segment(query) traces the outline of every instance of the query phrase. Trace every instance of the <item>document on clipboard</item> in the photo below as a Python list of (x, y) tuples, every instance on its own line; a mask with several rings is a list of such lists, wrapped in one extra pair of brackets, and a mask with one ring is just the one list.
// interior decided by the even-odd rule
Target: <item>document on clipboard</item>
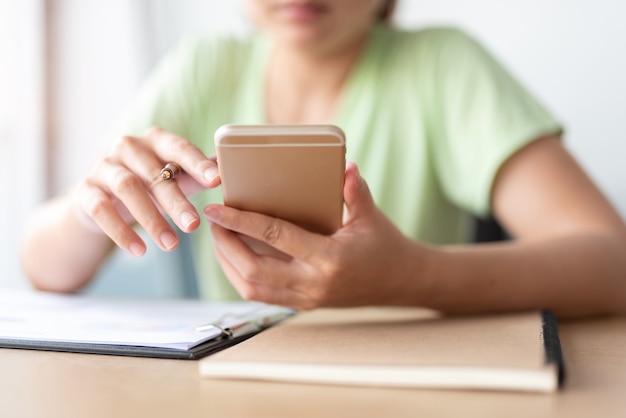
[(295, 312), (288, 308), (253, 302), (206, 302), (194, 300), (111, 299), (80, 295), (64, 295), (41, 292), (1, 290), (0, 295), (0, 347), (55, 351), (165, 358), (197, 359), (238, 343), (291, 316)]

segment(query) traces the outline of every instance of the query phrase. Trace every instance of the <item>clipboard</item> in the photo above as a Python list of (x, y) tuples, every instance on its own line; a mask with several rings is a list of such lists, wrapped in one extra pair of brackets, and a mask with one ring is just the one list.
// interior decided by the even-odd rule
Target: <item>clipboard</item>
[(19, 292), (2, 290), (0, 294), (0, 348), (8, 348), (175, 359), (198, 359), (239, 343), (291, 316), (295, 311), (282, 307), (253, 302), (228, 302), (220, 303), (191, 300), (155, 300), (99, 298), (79, 295), (63, 295), (40, 292)]

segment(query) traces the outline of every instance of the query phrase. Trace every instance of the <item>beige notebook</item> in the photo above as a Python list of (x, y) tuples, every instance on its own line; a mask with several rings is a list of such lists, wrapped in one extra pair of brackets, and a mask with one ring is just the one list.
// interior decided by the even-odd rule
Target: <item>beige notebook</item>
[(442, 317), (431, 311), (408, 308), (357, 308), (353, 309), (328, 309), (301, 313), (233, 347), (201, 360), (199, 365), (201, 376), (212, 378), (248, 379), (316, 383), (323, 384), (433, 388), (499, 390), (546, 392), (556, 391), (563, 379), (563, 364), (555, 318), (548, 312), (536, 312), (490, 316)]

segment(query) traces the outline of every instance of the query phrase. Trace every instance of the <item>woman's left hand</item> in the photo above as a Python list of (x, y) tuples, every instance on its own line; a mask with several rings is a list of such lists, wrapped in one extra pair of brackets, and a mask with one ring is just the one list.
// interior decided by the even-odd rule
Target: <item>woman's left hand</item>
[[(204, 211), (211, 224), (217, 255), (223, 269), (232, 284), (245, 299), (292, 307), (298, 309), (309, 309), (325, 306), (342, 306), (396, 304), (417, 304), (426, 287), (424, 270), (430, 249), (407, 238), (376, 206), (365, 181), (360, 175), (356, 165), (348, 163), (343, 191), (346, 211), (342, 228), (332, 235), (326, 236), (309, 232), (291, 223), (257, 213), (241, 211), (220, 205), (208, 205)], [(253, 252), (241, 239), (237, 232), (264, 242), (292, 257), (286, 260)]]

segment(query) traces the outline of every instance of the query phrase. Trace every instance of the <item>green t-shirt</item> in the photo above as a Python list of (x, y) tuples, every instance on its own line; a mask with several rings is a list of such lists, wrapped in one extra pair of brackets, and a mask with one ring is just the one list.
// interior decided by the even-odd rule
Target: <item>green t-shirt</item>
[[(359, 62), (349, 77), (333, 122), (344, 130), (347, 138), (347, 159), (356, 162), (369, 185), (376, 203), (407, 236), (434, 244), (459, 243), (469, 239), (468, 214), (483, 216), (490, 213), (490, 191), (497, 170), (508, 157), (534, 139), (546, 134), (561, 132), (560, 124), (474, 40), (459, 30), (444, 27), (411, 32), (377, 25), (373, 30), (367, 46)], [(247, 124), (265, 124), (263, 80), (269, 47), (264, 39), (204, 38), (186, 41), (157, 67), (131, 108), (122, 131), (127, 134), (141, 134), (148, 126), (156, 125), (190, 139), (208, 155), (214, 154), (213, 134), (220, 125), (228, 123)], [(203, 220), (202, 228), (193, 235), (197, 242), (195, 256), (201, 296), (210, 299), (230, 299), (239, 297), (221, 271), (214, 254), (207, 222)], [(202, 193), (196, 199), (200, 209), (210, 202), (221, 202), (221, 191), (217, 189)]]

